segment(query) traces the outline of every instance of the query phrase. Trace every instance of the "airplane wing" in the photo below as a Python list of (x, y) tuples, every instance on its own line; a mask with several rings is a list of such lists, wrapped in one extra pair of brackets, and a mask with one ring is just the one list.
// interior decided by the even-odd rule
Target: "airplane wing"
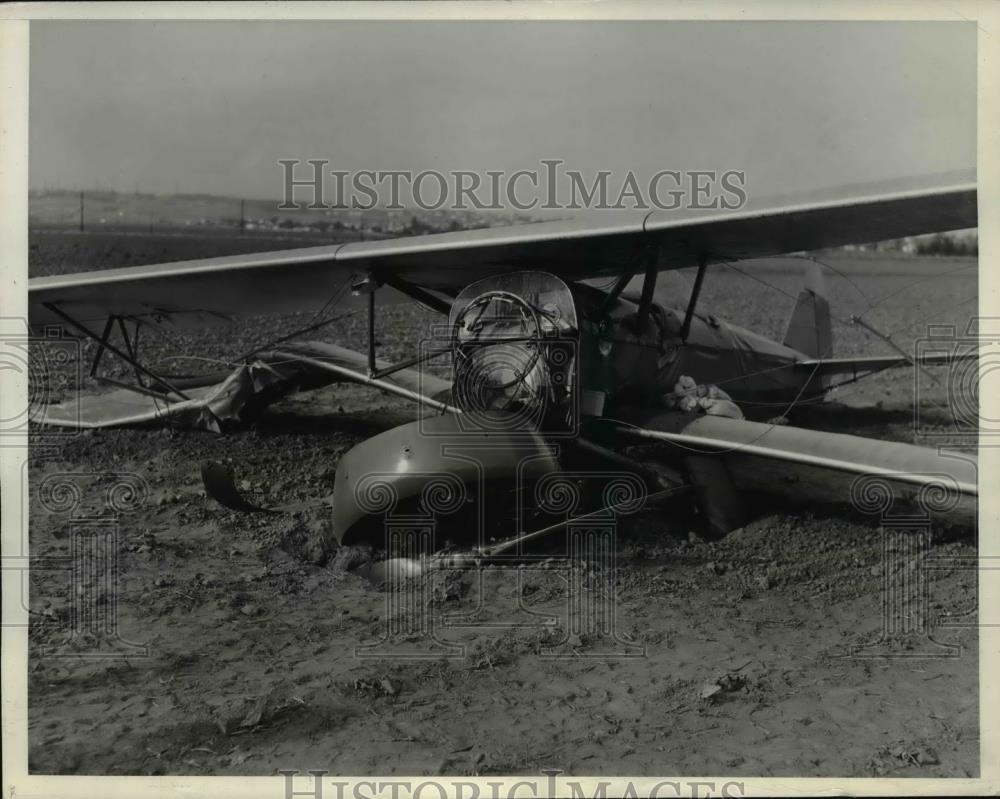
[[(887, 510), (896, 501), (895, 513), (907, 506), (917, 519), (942, 518), (963, 525), (975, 525), (978, 502), (978, 460), (975, 454), (890, 441), (708, 415), (644, 409), (624, 409), (619, 412), (623, 420), (601, 419), (594, 423), (612, 429), (623, 438), (668, 445), (698, 492), (711, 499), (707, 511), (720, 527), (716, 533), (728, 532), (734, 525), (727, 518), (727, 481), (742, 493), (753, 496), (774, 495), (815, 508), (849, 502), (855, 512), (873, 513)], [(705, 455), (723, 459), (728, 473), (721, 479), (718, 471), (703, 465)]]
[[(368, 376), (366, 355), (326, 342), (308, 341), (290, 344), (282, 349), (257, 354), (251, 362), (240, 365), (222, 380), (187, 390), (187, 400), (127, 388), (95, 394), (74, 395), (61, 402), (40, 405), (33, 420), (45, 425), (80, 429), (138, 425), (167, 421), (177, 425), (219, 431), (228, 423), (245, 422), (267, 405), (295, 392), (341, 382), (353, 382), (371, 385), (381, 390), (413, 401), (441, 412), (455, 410), (448, 405), (451, 382), (414, 368), (401, 369), (381, 378)], [(376, 366), (384, 370), (390, 364), (377, 359)]]
[[(561, 221), (369, 242), (362, 242), (35, 278), (29, 281), (29, 313), (32, 326), (63, 322), (56, 309), (84, 324), (102, 321), (111, 315), (141, 319), (171, 320), (177, 324), (203, 324), (206, 320), (259, 314), (317, 311), (339, 297), (343, 305), (358, 301), (349, 290), (352, 281), (369, 274), (388, 276), (428, 290), (452, 293), (476, 279), (499, 272), (542, 269), (570, 281), (618, 274), (638, 266), (651, 247), (657, 251), (660, 271), (694, 266), (699, 260), (728, 261), (977, 226), (975, 171), (965, 171), (892, 182), (855, 185), (808, 196), (749, 198), (745, 208), (733, 211), (687, 209), (644, 211), (595, 222), (591, 220)], [(390, 289), (380, 292), (380, 301), (400, 301), (405, 296)]]

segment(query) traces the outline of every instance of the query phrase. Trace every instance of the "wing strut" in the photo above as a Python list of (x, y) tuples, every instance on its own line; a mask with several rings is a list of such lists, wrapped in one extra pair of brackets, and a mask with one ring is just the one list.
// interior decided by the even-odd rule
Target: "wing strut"
[(362, 280), (352, 286), (352, 291), (356, 294), (368, 294), (367, 311), (367, 349), (368, 379), (378, 386), (383, 378), (451, 351), (450, 347), (442, 348), (433, 348), (412, 358), (379, 368), (376, 357), (377, 344), (375, 334), (376, 302), (376, 293), (383, 283), (436, 310), (447, 313), (450, 308), (450, 304), (424, 291), (418, 287), (401, 280), (389, 278), (384, 280), (374, 275), (370, 274)]
[(91, 366), (90, 377), (96, 377), (97, 370), (105, 348), (105, 343), (111, 334), (115, 319), (115, 315), (109, 315), (100, 339), (99, 345)]
[(377, 368), (376, 363), (375, 318), (376, 311), (375, 294), (381, 284), (375, 276), (370, 273), (366, 276), (352, 285), (351, 289), (354, 296), (367, 295), (367, 370), (369, 379), (374, 376)]
[(450, 303), (411, 283), (395, 276), (388, 274), (379, 274), (378, 281), (399, 291), (419, 303), (446, 316), (450, 313), (451, 307)]
[(614, 304), (617, 299), (635, 275), (636, 271), (635, 266), (630, 266), (620, 275), (612, 289), (606, 296), (601, 309), (601, 315), (606, 314)]
[(685, 316), (679, 335), (680, 339), (685, 343), (690, 331), (690, 326), (700, 293), (707, 266), (707, 257), (702, 253), (699, 257), (699, 263), (698, 270), (689, 300)]
[(658, 275), (659, 253), (657, 249), (651, 247), (646, 253), (645, 275), (636, 318), (636, 328), (637, 332), (644, 329), (653, 297)]
[(451, 346), (433, 348), (429, 349), (425, 352), (413, 357), (396, 363), (381, 369), (376, 370), (371, 376), (375, 379), (380, 379), (407, 368), (413, 367), (439, 356), (451, 352)]
[(369, 293), (368, 302), (368, 376), (373, 377), (376, 372), (376, 352), (375, 329), (375, 291), (373, 290)]
[[(131, 365), (136, 371), (152, 379), (155, 383), (163, 386), (168, 390), (185, 400), (191, 398), (163, 378), (142, 365), (131, 353), (132, 349), (131, 343), (125, 333), (124, 324), (122, 324), (122, 333), (125, 338), (129, 353), (125, 352), (110, 343), (109, 339), (112, 327), (112, 319), (117, 317), (110, 318), (104, 329), (104, 334), (100, 337), (88, 328), (71, 317), (53, 303), (43, 303), (46, 309), (59, 317), (75, 329), (98, 343), (99, 348), (95, 358), (94, 370), (96, 370), (97, 361), (105, 349), (118, 356)], [(150, 390), (145, 387), (139, 387), (139, 391)]]

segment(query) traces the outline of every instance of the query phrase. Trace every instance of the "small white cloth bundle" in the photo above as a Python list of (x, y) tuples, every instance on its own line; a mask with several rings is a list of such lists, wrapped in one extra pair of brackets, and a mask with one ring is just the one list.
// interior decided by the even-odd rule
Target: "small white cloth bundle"
[(744, 418), (740, 409), (732, 400), (728, 394), (717, 386), (706, 384), (700, 385), (690, 376), (682, 375), (675, 384), (673, 392), (665, 396), (665, 404), (669, 407), (692, 413), (702, 412), (711, 415), (722, 416), (738, 419)]

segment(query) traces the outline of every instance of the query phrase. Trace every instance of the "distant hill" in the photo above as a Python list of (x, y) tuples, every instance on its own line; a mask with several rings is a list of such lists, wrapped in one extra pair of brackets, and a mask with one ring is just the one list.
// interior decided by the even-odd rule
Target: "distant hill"
[(208, 227), (265, 232), (285, 232), (292, 230), (323, 233), (341, 230), (353, 230), (366, 233), (397, 236), (514, 224), (534, 221), (520, 214), (453, 211), (394, 210), (380, 209), (362, 210), (345, 208), (329, 209), (309, 209), (304, 204), (298, 209), (281, 208), (278, 200), (244, 199), (206, 194), (159, 195), (138, 193), (129, 194), (95, 190), (83, 192), (81, 213), (81, 192), (64, 190), (36, 190), (29, 193), (29, 224), (33, 227), (81, 227), (87, 230), (125, 228), (155, 232), (168, 228)]

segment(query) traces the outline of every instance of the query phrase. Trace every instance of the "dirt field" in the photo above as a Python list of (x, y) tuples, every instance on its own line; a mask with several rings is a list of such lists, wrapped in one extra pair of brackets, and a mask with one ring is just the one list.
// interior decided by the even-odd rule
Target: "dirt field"
[[(617, 637), (567, 631), (567, 584), (582, 577), (557, 557), (522, 568), (443, 574), (409, 598), (430, 611), (435, 638), (397, 636), (387, 643), (389, 595), (345, 567), (353, 553), (326, 551), (317, 543), (338, 458), (353, 444), (414, 416), (406, 404), (353, 385), (296, 396), (275, 407), (253, 428), (223, 436), (179, 430), (118, 430), (59, 437), (38, 433), (30, 465), (31, 627), (29, 722), (31, 772), (67, 774), (273, 774), (279, 769), (327, 769), (334, 774), (512, 774), (559, 768), (571, 774), (702, 774), (742, 776), (978, 776), (979, 770), (978, 669), (974, 536), (934, 531), (933, 571), (926, 571), (931, 639), (911, 636), (890, 653), (870, 644), (881, 638), (883, 570), (912, 572), (918, 565), (906, 550), (885, 552), (876, 523), (772, 510), (718, 543), (691, 534), (682, 508), (668, 506), (624, 521), (618, 531), (615, 579)], [(906, 349), (930, 322), (965, 326), (975, 310), (977, 272), (974, 260), (824, 257), (843, 276), (829, 275), (838, 355), (891, 353), (888, 345), (846, 320), (856, 313)], [(830, 403), (795, 420), (803, 424), (893, 440), (963, 444), (963, 436), (927, 437), (951, 430), (948, 372), (938, 369), (938, 383), (903, 370), (838, 390)], [(794, 295), (801, 281), (799, 265), (779, 259), (752, 269), (757, 281), (720, 266), (705, 283), (703, 309), (779, 338), (793, 299), (759, 283), (760, 279)], [(169, 243), (33, 236), (31, 274), (171, 260)], [(147, 341), (152, 363), (180, 350), (219, 360), (278, 335), (298, 320), (283, 318)], [(232, 462), (244, 492), (267, 504), (302, 503), (296, 516), (245, 515), (226, 510), (204, 496), (198, 468), (207, 459)], [(110, 582), (68, 570), (78, 531), (107, 529), (118, 576)], [(388, 357), (407, 355), (430, 319), (420, 311), (400, 307), (387, 313), (378, 329)], [(320, 335), (342, 344), (363, 342), (361, 317), (351, 317)], [(180, 257), (219, 255), (229, 245), (219, 239), (184, 243)], [(110, 620), (100, 629), (77, 615), (82, 607)], [(682, 303), (690, 275), (671, 275)], [(88, 380), (51, 385), (53, 397)]]

